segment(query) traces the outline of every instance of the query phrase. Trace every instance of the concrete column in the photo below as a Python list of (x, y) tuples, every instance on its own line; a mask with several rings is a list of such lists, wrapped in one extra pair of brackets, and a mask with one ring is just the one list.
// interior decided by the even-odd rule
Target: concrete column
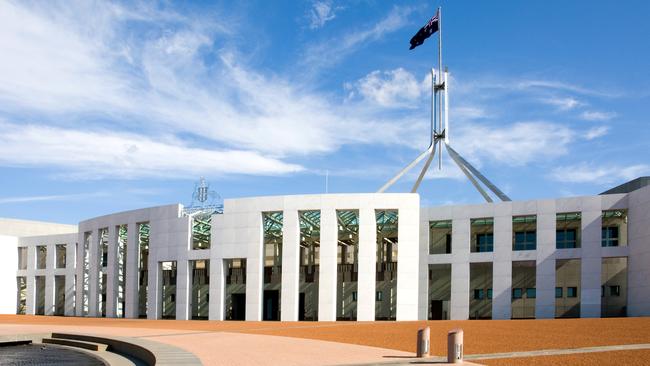
[(127, 233), (127, 256), (126, 267), (125, 290), (125, 318), (138, 318), (139, 284), (139, 274), (138, 270), (139, 262), (139, 252), (138, 225), (132, 222), (128, 224)]
[(537, 227), (536, 288), (535, 311), (535, 317), (539, 319), (555, 317), (555, 259), (554, 255), (555, 251), (556, 227), (555, 201), (540, 201), (538, 204)]
[(581, 268), (581, 317), (585, 318), (601, 316), (601, 274), (602, 260), (601, 256), (602, 224), (602, 214), (599, 197), (587, 197), (583, 202), (583, 208), (581, 222), (582, 228), (581, 251), (582, 255)]
[(375, 300), (376, 278), (376, 221), (375, 210), (372, 208), (361, 208), (359, 211), (359, 241), (358, 262), (357, 321), (371, 321), (375, 320)]
[(98, 312), (99, 280), (100, 269), (99, 246), (99, 231), (96, 229), (92, 231), (92, 239), (89, 246), (89, 288), (88, 311), (88, 316), (93, 317), (99, 316)]
[(628, 219), (629, 217), (628, 236), (629, 253), (628, 262), (628, 316), (650, 316), (650, 288), (647, 280), (650, 276), (650, 234), (650, 187), (647, 187), (634, 191), (629, 194), (629, 206)]
[(225, 280), (224, 259), (219, 257), (210, 260), (210, 281), (209, 292), (210, 296), (209, 309), (209, 320), (215, 320), (220, 321), (224, 320), (225, 312), (224, 306), (225, 300)]
[(465, 320), (469, 318), (469, 297), (470, 275), (469, 257), (470, 249), (470, 219), (454, 219), (452, 222), (452, 261), (451, 278), (452, 282), (451, 287), (450, 316), (450, 320)]
[(338, 228), (337, 223), (336, 210), (332, 208), (321, 210), (320, 247), (319, 272), (319, 298), (318, 321), (336, 321), (337, 287), (337, 250)]
[(248, 243), (247, 269), (246, 284), (246, 320), (251, 321), (260, 321), (262, 318), (263, 284), (263, 240), (262, 217), (261, 213), (257, 213), (252, 229), (257, 230), (257, 240)]
[[(428, 320), (429, 287), (428, 270), (429, 266), (428, 262), (429, 248), (429, 221), (425, 219), (420, 221), (419, 230), (419, 265), (418, 288), (419, 297), (418, 300), (418, 320)], [(421, 217), (428, 217), (428, 214), (423, 207), (421, 210)]]
[(106, 292), (106, 304), (104, 305), (106, 308), (106, 317), (116, 317), (116, 312), (117, 292), (118, 288), (117, 279), (118, 271), (117, 267), (118, 263), (117, 252), (118, 247), (117, 242), (117, 234), (115, 224), (108, 227), (108, 261), (106, 271), (107, 275)]
[(55, 300), (54, 296), (55, 296), (54, 292), (55, 282), (54, 271), (56, 263), (55, 262), (55, 256), (56, 250), (55, 245), (47, 245), (46, 262), (46, 268), (43, 272), (45, 279), (45, 304), (44, 315), (54, 315)]
[(419, 294), (419, 285), (420, 267), (419, 259), (420, 243), (419, 238), (420, 234), (419, 229), (420, 220), (419, 209), (419, 204), (411, 208), (403, 208), (398, 211), (398, 250), (397, 257), (398, 263), (397, 272), (397, 298), (396, 321), (418, 320), (418, 302), (420, 295), (427, 297), (425, 292), (424, 294)]
[[(36, 302), (35, 293), (36, 295), (35, 287), (36, 289), (35, 282), (36, 280), (34, 275), (26, 275), (27, 286), (26, 311), (26, 315), (35, 315)], [(33, 267), (29, 267), (29, 264), (27, 268), (35, 268)]]
[(50, 274), (46, 274), (48, 275), (44, 275), (45, 281), (45, 299), (44, 314), (49, 316), (54, 315), (55, 305), (55, 276)]
[(161, 307), (162, 309), (162, 296), (161, 292), (162, 284), (161, 265), (153, 254), (151, 248), (151, 240), (150, 243), (150, 253), (148, 263), (148, 279), (147, 302), (147, 319), (160, 319), (162, 316)]
[(75, 302), (78, 301), (78, 296), (79, 292), (76, 292), (75, 281), (76, 271), (75, 273), (77, 255), (76, 250), (77, 252), (78, 242), (68, 242), (66, 248), (66, 260), (65, 283), (65, 295), (64, 316), (74, 316), (76, 311), (75, 306)]
[[(75, 291), (75, 278), (76, 274), (72, 271), (68, 271), (65, 276), (65, 292), (64, 315), (67, 316), (75, 316), (75, 302), (79, 301), (78, 295), (79, 293)], [(75, 245), (72, 243), (68, 245)]]
[(494, 251), (493, 274), (493, 286), (492, 319), (511, 319), (512, 315), (511, 297), (512, 279), (512, 216), (508, 214), (507, 216), (494, 216)]
[(191, 272), (189, 260), (178, 260), (176, 264), (177, 265), (176, 288), (176, 320), (187, 320), (191, 318), (190, 313), (190, 290)]
[(298, 321), (299, 292), (299, 263), (300, 257), (299, 242), (300, 238), (298, 212), (297, 210), (285, 210), (283, 214), (283, 236), (282, 259), (281, 300), (281, 321)]

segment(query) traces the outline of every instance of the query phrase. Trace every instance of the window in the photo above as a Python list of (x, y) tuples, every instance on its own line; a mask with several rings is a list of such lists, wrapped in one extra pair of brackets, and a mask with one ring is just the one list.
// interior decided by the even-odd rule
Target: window
[(484, 290), (482, 289), (474, 289), (474, 299), (477, 300), (482, 300), (484, 297)]
[(512, 291), (512, 298), (515, 299), (521, 299), (522, 297), (522, 289), (520, 288), (513, 288)]
[(536, 250), (536, 216), (532, 215), (530, 216), (521, 216), (513, 217), (513, 229), (514, 235), (513, 246), (513, 250)]
[(353, 291), (352, 294), (352, 301), (357, 301), (357, 291)]
[(567, 297), (570, 298), (576, 298), (577, 296), (577, 287), (567, 287)]
[(66, 245), (64, 244), (57, 244), (56, 247), (56, 268), (65, 268), (66, 266)]
[(488, 299), (492, 299), (493, 295), (493, 290), (494, 289), (491, 288), (487, 289), (487, 297)]
[(562, 298), (563, 296), (563, 288), (561, 287), (556, 287), (555, 290), (555, 298)]
[(429, 254), (450, 254), (452, 247), (451, 243), (452, 239), (452, 220), (443, 220), (441, 221), (431, 221), (429, 224)]
[(27, 269), (27, 256), (28, 252), (27, 251), (27, 247), (19, 247), (18, 250), (18, 269), (21, 270)]
[(526, 291), (526, 297), (532, 299), (536, 298), (536, 288), (527, 288)]
[(491, 233), (485, 233), (483, 234), (477, 234), (476, 236), (477, 248), (477, 252), (492, 252), (493, 250), (493, 234)]
[(579, 248), (580, 244), (581, 216), (581, 212), (574, 212), (572, 213), (560, 213), (556, 214), (556, 249)]
[(556, 232), (556, 249), (577, 248), (577, 240), (576, 229), (558, 229)]
[(536, 250), (536, 231), (527, 231), (525, 232), (515, 232), (514, 250)]
[(383, 295), (382, 291), (377, 291), (376, 294), (376, 301), (383, 301)]
[(609, 210), (602, 212), (602, 247), (610, 247), (627, 246), (628, 228), (627, 210)]
[(608, 227), (602, 227), (602, 247), (614, 247), (619, 246), (619, 228), (616, 226), (612, 226)]
[(37, 269), (44, 269), (46, 268), (47, 248), (46, 246), (38, 246), (36, 247), (37, 265)]
[(614, 286), (609, 286), (610, 292), (610, 296), (614, 296), (616, 297), (620, 296), (620, 286), (616, 285)]
[(601, 286), (601, 297), (604, 297), (605, 295), (605, 286)]

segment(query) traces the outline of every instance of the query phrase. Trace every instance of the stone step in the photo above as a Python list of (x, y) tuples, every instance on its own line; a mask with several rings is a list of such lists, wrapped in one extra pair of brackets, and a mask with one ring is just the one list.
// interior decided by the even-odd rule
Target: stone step
[(108, 345), (96, 343), (83, 341), (66, 339), (54, 338), (44, 338), (41, 343), (50, 344), (54, 344), (68, 346), (85, 349), (93, 351), (106, 351)]

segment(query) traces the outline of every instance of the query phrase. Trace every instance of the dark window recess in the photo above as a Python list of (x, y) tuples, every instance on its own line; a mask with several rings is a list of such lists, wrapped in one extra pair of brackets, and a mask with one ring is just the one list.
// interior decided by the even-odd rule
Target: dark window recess
[(536, 288), (527, 288), (526, 291), (526, 297), (532, 299), (536, 298)]
[(577, 296), (577, 287), (567, 287), (567, 297), (570, 298), (576, 298)]
[(513, 288), (512, 291), (512, 298), (515, 299), (521, 299), (522, 297), (523, 292), (521, 288)]
[(477, 300), (482, 300), (484, 297), (484, 290), (482, 289), (474, 289), (474, 299)]
[(358, 292), (354, 291), (352, 293), (352, 299), (353, 301), (357, 301), (357, 293)]
[(561, 229), (556, 231), (556, 248), (558, 249), (577, 248), (577, 234), (576, 229)]
[(490, 289), (487, 289), (487, 297), (488, 299), (492, 299), (493, 295), (493, 291), (492, 288), (488, 288)]
[(376, 301), (383, 301), (383, 295), (382, 291), (377, 291), (376, 294)]
[(615, 247), (619, 245), (619, 228), (616, 226), (609, 227), (603, 227), (602, 230), (602, 242), (601, 240), (602, 247)]
[(514, 245), (514, 250), (536, 250), (536, 231), (522, 231), (520, 232), (515, 232)]
[(614, 296), (616, 297), (620, 296), (620, 286), (616, 285), (614, 286), (609, 286), (610, 292), (610, 296)]
[(484, 233), (480, 234), (476, 234), (477, 252), (492, 252), (493, 250), (493, 233)]
[(561, 287), (556, 287), (555, 290), (555, 298), (562, 298), (563, 296), (563, 288)]

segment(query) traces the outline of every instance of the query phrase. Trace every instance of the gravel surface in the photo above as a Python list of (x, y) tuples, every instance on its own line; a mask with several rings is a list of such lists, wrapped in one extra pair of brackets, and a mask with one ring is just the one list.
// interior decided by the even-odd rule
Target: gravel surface
[(482, 360), (476, 362), (489, 366), (562, 366), (566, 365), (585, 366), (590, 366), (594, 365), (607, 366), (631, 365), (640, 366), (650, 366), (650, 350), (636, 350), (634, 351), (625, 351), (603, 352), (584, 354), (537, 357), (504, 359)]

